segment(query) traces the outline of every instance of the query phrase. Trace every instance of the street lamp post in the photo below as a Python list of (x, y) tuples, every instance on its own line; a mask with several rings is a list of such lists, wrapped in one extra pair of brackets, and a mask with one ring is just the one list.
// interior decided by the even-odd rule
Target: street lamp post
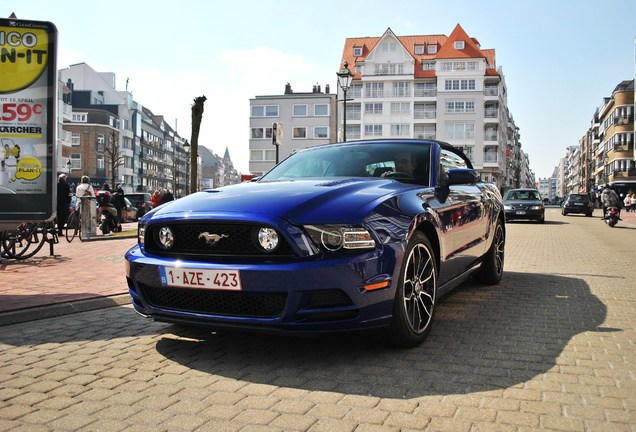
[(68, 171), (68, 177), (70, 178), (71, 173), (72, 163), (70, 159), (70, 157), (66, 164)]
[(352, 82), (354, 75), (348, 68), (348, 62), (345, 61), (341, 70), (337, 73), (339, 85), (343, 92), (343, 142), (346, 142), (346, 119), (347, 113), (346, 109), (347, 101), (347, 92)]
[(190, 143), (186, 140), (184, 144), (183, 145), (183, 149), (185, 150), (186, 154), (186, 170), (185, 181), (186, 179), (185, 188), (185, 194), (187, 195), (189, 194), (188, 183), (188, 174), (190, 169), (189, 164), (189, 155), (191, 148)]

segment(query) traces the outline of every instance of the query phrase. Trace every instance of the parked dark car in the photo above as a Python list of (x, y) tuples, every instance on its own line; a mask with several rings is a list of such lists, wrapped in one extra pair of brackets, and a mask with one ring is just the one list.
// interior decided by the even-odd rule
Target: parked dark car
[(152, 209), (151, 202), (151, 195), (148, 193), (128, 193), (124, 196), (129, 199), (132, 204), (137, 208), (137, 218), (141, 218), (143, 216)]
[(506, 221), (517, 220), (533, 220), (544, 224), (545, 216), (545, 208), (538, 189), (524, 188), (526, 189), (511, 189), (505, 192), (503, 202), (505, 213)]
[(562, 215), (575, 214), (585, 214), (586, 216), (591, 217), (594, 210), (594, 206), (587, 195), (583, 194), (569, 194), (566, 198), (562, 205)]
[(421, 344), (431, 328), (436, 305), (442, 295), (471, 276), (479, 283), (498, 284), (502, 276), (504, 261), (505, 225), (501, 196), (495, 185), (482, 183), (467, 157), (458, 149), (441, 141), (397, 140), (358, 141), (312, 147), (294, 153), (258, 180), (195, 193), (152, 210), (139, 223), (139, 243), (126, 253), (128, 285), (134, 308), (140, 314), (157, 320), (188, 325), (268, 331), (315, 332), (347, 331), (381, 327), (390, 344), (406, 347)]

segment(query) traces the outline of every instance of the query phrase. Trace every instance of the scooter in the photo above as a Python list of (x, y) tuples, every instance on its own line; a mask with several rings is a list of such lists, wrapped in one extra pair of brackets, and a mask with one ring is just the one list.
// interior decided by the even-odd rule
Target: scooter
[(619, 209), (615, 207), (608, 207), (606, 210), (604, 221), (611, 227), (613, 227), (617, 224), (620, 219), (621, 221), (620, 216)]
[(111, 202), (111, 194), (107, 191), (99, 191), (97, 195), (99, 222), (99, 230), (105, 235), (111, 232), (122, 232), (122, 226), (118, 220), (116, 208), (114, 206)]

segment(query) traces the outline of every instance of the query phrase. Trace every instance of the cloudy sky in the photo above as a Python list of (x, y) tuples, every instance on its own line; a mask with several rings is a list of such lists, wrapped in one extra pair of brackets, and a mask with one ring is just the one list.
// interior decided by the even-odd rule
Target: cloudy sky
[(503, 69), (508, 89), (509, 108), (520, 131), (523, 150), (529, 154), (531, 167), (538, 178), (549, 177), (568, 146), (576, 145), (588, 128), (595, 110), (621, 81), (634, 79), (635, 65), (634, 51), (636, 0), (611, 0), (603, 4), (589, 0), (516, 1), (502, 0), (457, 0), (451, 3), (419, 0), (362, 0), (308, 2), (295, 0), (244, 0), (240, 2), (139, 0), (96, 2), (81, 0), (23, 0), (19, 2), (0, 1), (0, 10), (6, 18), (14, 12), (19, 19), (50, 21), (58, 27), (58, 69), (83, 61), (98, 71), (116, 73), (118, 90), (125, 90), (126, 80), (134, 98), (165, 119), (184, 137), (190, 138), (190, 105), (196, 96), (207, 95), (199, 142), (221, 156), (227, 147), (237, 170), (248, 173), (249, 99), (259, 95), (283, 94), (286, 82), (297, 92), (310, 92), (314, 84), (330, 85), (333, 93), (344, 42), (347, 37), (380, 36), (390, 27), (396, 35), (450, 34), (458, 22), (470, 36), (478, 39), (482, 47), (495, 49), (497, 65)]

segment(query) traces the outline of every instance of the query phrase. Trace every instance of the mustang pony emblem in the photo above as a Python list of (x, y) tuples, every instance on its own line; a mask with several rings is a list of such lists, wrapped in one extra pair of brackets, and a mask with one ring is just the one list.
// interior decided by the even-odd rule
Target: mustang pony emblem
[(214, 245), (223, 238), (225, 238), (229, 237), (228, 235), (224, 234), (218, 235), (220, 234), (211, 234), (207, 232), (202, 232), (204, 233), (199, 234), (198, 239), (204, 239), (208, 245), (212, 246)]

